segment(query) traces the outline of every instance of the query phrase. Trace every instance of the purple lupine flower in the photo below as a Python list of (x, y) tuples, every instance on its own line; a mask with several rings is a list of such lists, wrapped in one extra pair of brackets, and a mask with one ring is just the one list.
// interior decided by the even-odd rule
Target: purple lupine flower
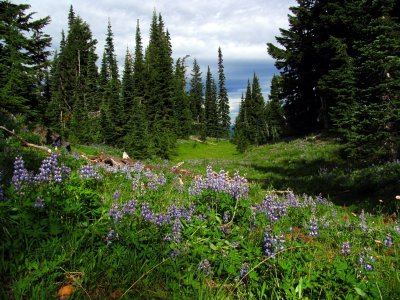
[(140, 213), (144, 220), (147, 221), (152, 222), (154, 219), (154, 215), (152, 211), (151, 212), (150, 204), (148, 203), (143, 203), (141, 207), (141, 213)]
[(281, 235), (282, 236), (277, 236), (273, 235), (270, 229), (271, 228), (267, 228), (264, 233), (264, 244), (263, 246), (264, 250), (264, 254), (268, 257), (275, 258), (276, 253), (279, 251), (283, 251), (284, 249), (283, 245), (284, 241), (284, 237)]
[(116, 190), (113, 195), (112, 198), (115, 202), (116, 201), (119, 200), (121, 196), (121, 192), (120, 190)]
[(309, 231), (309, 236), (310, 236), (314, 237), (319, 235), (318, 225), (314, 216), (312, 216), (310, 220)]
[(21, 156), (17, 156), (14, 162), (14, 170), (12, 178), (12, 183), (14, 187), (17, 194), (22, 194), (22, 190), (25, 184), (30, 182), (32, 181), (32, 177), (31, 176), (27, 170), (24, 165), (24, 162)]
[(211, 273), (211, 266), (208, 260), (206, 259), (202, 260), (199, 264), (199, 270), (203, 272), (206, 276), (209, 276)]
[(398, 233), (400, 234), (400, 226), (394, 226), (394, 230)]
[(369, 255), (361, 255), (358, 261), (358, 265), (366, 271), (373, 271), (374, 269), (372, 263), (375, 262), (375, 258), (373, 256)]
[(197, 220), (201, 221), (205, 221), (206, 219), (206, 215), (202, 214), (197, 214), (199, 215), (196, 215)]
[(135, 213), (136, 212), (137, 202), (135, 199), (133, 199), (123, 204), (122, 210), (121, 208), (122, 213), (126, 214), (130, 214), (131, 215)]
[(348, 242), (343, 242), (342, 247), (341, 254), (343, 255), (347, 255), (351, 254), (351, 250), (350, 243)]
[(37, 197), (35, 201), (34, 206), (36, 208), (41, 209), (45, 208), (45, 203), (44, 199)]
[(169, 224), (171, 221), (171, 219), (168, 213), (159, 213), (154, 216), (154, 218), (153, 223), (158, 226), (160, 227), (165, 224)]
[(85, 165), (81, 167), (79, 171), (79, 178), (90, 179), (88, 178), (93, 178), (97, 180), (100, 180), (101, 178), (99, 174), (97, 172), (92, 165)]
[(229, 222), (231, 218), (231, 214), (230, 211), (225, 211), (223, 218), (223, 223), (227, 223)]
[(142, 162), (135, 162), (132, 168), (136, 173), (141, 173), (143, 170), (145, 166)]
[(176, 219), (173, 224), (172, 227), (172, 237), (174, 241), (174, 242), (179, 243), (181, 239), (181, 235), (182, 225), (179, 219)]
[(117, 203), (113, 203), (109, 211), (109, 213), (110, 217), (115, 221), (113, 222), (117, 222), (123, 218), (123, 215), (119, 208), (119, 205)]
[(108, 246), (115, 240), (119, 238), (119, 236), (117, 232), (113, 229), (110, 229), (106, 237), (107, 245)]
[(274, 198), (270, 195), (266, 195), (266, 196), (262, 202), (261, 205), (256, 204), (255, 208), (258, 213), (264, 213), (271, 223), (278, 221), (281, 218), (286, 215), (287, 211), (287, 206), (283, 201), (279, 201), (279, 199)]
[(393, 245), (393, 241), (391, 236), (389, 235), (387, 235), (384, 241), (384, 245), (387, 247), (392, 247)]
[(135, 191), (139, 188), (140, 180), (140, 178), (141, 180), (140, 175), (136, 175), (132, 180), (132, 190)]
[(249, 271), (249, 264), (245, 262), (241, 265), (240, 276), (240, 281), (245, 282), (247, 278), (247, 275)]
[(362, 231), (368, 231), (368, 227), (367, 225), (366, 218), (364, 210), (362, 210), (360, 216), (359, 215), (360, 220), (360, 224), (359, 225)]

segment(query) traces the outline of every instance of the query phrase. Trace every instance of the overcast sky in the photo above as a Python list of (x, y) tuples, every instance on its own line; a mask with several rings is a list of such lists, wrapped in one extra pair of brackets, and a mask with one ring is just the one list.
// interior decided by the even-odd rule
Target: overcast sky
[(189, 77), (192, 66), (193, 57), (197, 59), (205, 79), (208, 64), (217, 80), (217, 69), (218, 47), (222, 49), (227, 87), (230, 100), (232, 119), (236, 116), (242, 91), (246, 90), (247, 80), (252, 78), (254, 72), (258, 75), (266, 101), (269, 91), (270, 80), (273, 74), (277, 72), (273, 65), (273, 61), (266, 51), (266, 42), (275, 42), (275, 36), (279, 34), (279, 28), (287, 28), (289, 7), (295, 5), (295, 0), (207, 0), (75, 0), (71, 1), (59, 0), (10, 0), (14, 3), (26, 3), (31, 5), (31, 11), (37, 12), (34, 18), (43, 17), (49, 15), (52, 20), (45, 31), (53, 37), (53, 50), (58, 49), (62, 29), (67, 30), (67, 16), (71, 3), (76, 14), (89, 24), (94, 37), (98, 40), (97, 52), (101, 58), (109, 17), (111, 22), (117, 58), (121, 67), (123, 63), (127, 47), (133, 51), (135, 43), (135, 32), (137, 19), (139, 20), (144, 48), (148, 43), (150, 22), (154, 10), (162, 15), (165, 25), (171, 36), (174, 59), (190, 55), (187, 61)]

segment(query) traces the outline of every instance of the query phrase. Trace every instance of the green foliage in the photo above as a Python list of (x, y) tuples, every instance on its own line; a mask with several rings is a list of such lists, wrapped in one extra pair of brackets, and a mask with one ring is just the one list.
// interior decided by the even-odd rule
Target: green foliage
[(46, 17), (41, 19), (32, 20), (33, 13), (25, 13), (31, 6), (27, 4), (14, 4), (8, 1), (0, 1), (0, 38), (2, 41), (0, 48), (0, 100), (3, 110), (13, 114), (22, 113), (37, 121), (42, 119), (36, 114), (44, 108), (43, 98), (45, 86), (45, 73), (48, 66), (48, 57), (50, 53), (46, 48), (50, 46), (51, 39), (48, 35), (43, 33), (43, 29), (50, 21), (50, 17)]

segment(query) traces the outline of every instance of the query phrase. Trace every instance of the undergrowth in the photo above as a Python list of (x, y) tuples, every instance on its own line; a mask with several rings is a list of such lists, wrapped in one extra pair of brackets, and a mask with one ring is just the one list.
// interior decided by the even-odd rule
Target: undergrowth
[(138, 161), (134, 165), (117, 168), (104, 165), (88, 165), (85, 160), (64, 154), (52, 154), (44, 159), (40, 166), (27, 170), (24, 157), (17, 156), (11, 180), (2, 182), (0, 209), (0, 271), (1, 285), (0, 298), (13, 299), (53, 299), (62, 287), (72, 286), (72, 299), (142, 299), (330, 299), (334, 298), (353, 299), (365, 298), (378, 299), (396, 298), (400, 295), (399, 260), (400, 229), (398, 217), (400, 200), (392, 199), (395, 214), (369, 213), (359, 207), (355, 210), (334, 204), (319, 194), (298, 195), (289, 190), (263, 192), (260, 182), (250, 181), (240, 173), (223, 171), (212, 165), (196, 173), (179, 172), (180, 168), (170, 162), (161, 162), (150, 166)]

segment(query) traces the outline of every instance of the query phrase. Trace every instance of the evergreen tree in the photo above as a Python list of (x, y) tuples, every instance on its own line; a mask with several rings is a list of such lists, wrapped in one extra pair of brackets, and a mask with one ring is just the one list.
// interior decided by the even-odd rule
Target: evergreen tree
[[(100, 90), (102, 94), (102, 98), (104, 114), (108, 115), (109, 125), (112, 128), (107, 128), (107, 133), (103, 130), (102, 132), (103, 140), (113, 144), (118, 144), (123, 136), (123, 128), (125, 119), (124, 116), (124, 109), (122, 101), (121, 103), (120, 90), (120, 85), (117, 61), (115, 53), (113, 38), (113, 34), (110, 19), (108, 22), (106, 38), (101, 66), (100, 77)], [(106, 137), (105, 134), (111, 134), (111, 137)]]
[(176, 133), (179, 138), (188, 138), (192, 130), (191, 127), (193, 122), (190, 107), (189, 97), (186, 91), (186, 71), (185, 58), (182, 59), (180, 58), (177, 59), (175, 67), (174, 80), (174, 102), (175, 106), (174, 113), (175, 111), (176, 129)]
[(202, 74), (200, 71), (200, 67), (198, 64), (196, 58), (193, 61), (193, 66), (191, 74), (191, 78), (189, 90), (190, 108), (191, 113), (193, 121), (193, 133), (201, 136), (202, 129), (204, 122), (204, 106), (203, 89)]
[(135, 49), (133, 67), (133, 79), (134, 93), (134, 97), (141, 97), (143, 98), (145, 94), (145, 77), (144, 64), (143, 49), (141, 36), (139, 24), (139, 20), (137, 20), (137, 25), (136, 29), (135, 42), (136, 42)]
[(216, 94), (216, 85), (210, 70), (209, 65), (208, 68), (206, 77), (205, 94), (205, 128), (206, 136), (213, 137), (217, 137), (219, 132), (218, 108)]
[(218, 110), (219, 116), (220, 132), (220, 136), (224, 138), (229, 138), (230, 132), (230, 109), (228, 95), (227, 90), (225, 86), (225, 79), (223, 62), (223, 58), (221, 49), (219, 46), (218, 51), (218, 72), (219, 76), (218, 87), (219, 85), (218, 94)]
[(266, 136), (268, 140), (275, 140), (279, 138), (283, 135), (285, 128), (285, 124), (284, 113), (280, 98), (281, 90), (281, 76), (274, 75), (271, 82), (271, 88), (269, 97), (269, 101), (266, 103), (265, 114), (265, 121), (267, 125)]
[(0, 80), (0, 102), (3, 110), (10, 114), (22, 113), (36, 120), (42, 119), (38, 113), (43, 113), (43, 104), (40, 99), (43, 92), (44, 74), (48, 64), (47, 57), (49, 53), (46, 49), (50, 44), (51, 40), (49, 36), (44, 34), (42, 30), (50, 21), (49, 17), (31, 21), (33, 13), (25, 13), (31, 6), (26, 4), (13, 4), (8, 1), (0, 1)]
[(150, 38), (148, 47), (145, 54), (145, 70), (146, 82), (144, 103), (147, 110), (147, 116), (150, 123), (150, 131), (155, 133), (152, 135), (154, 148), (157, 155), (168, 158), (175, 144), (176, 138), (175, 116), (174, 112), (173, 81), (173, 65), (172, 52), (169, 33), (164, 29), (164, 23), (160, 14), (157, 18), (157, 14), (154, 11), (150, 31)]
[(129, 119), (129, 113), (133, 106), (134, 96), (135, 90), (133, 72), (133, 60), (131, 55), (127, 49), (125, 57), (124, 69), (122, 77), (121, 101), (124, 113), (123, 116), (123, 123), (126, 124)]
[(254, 73), (253, 77), (250, 100), (247, 106), (247, 115), (250, 128), (250, 141), (255, 144), (258, 145), (264, 144), (266, 141), (266, 129), (267, 129), (264, 112), (265, 108), (265, 103), (257, 75)]
[[(55, 70), (52, 70), (51, 83), (52, 98), (51, 103), (52, 108), (58, 107), (58, 112), (53, 114), (59, 115), (58, 121), (59, 125), (54, 127), (60, 128), (61, 133), (71, 133), (78, 140), (86, 134), (88, 130), (87, 126), (93, 123), (88, 121), (88, 113), (96, 101), (97, 96), (96, 92), (97, 86), (97, 68), (95, 64), (97, 59), (95, 52), (97, 42), (93, 37), (89, 25), (74, 13), (72, 6), (71, 6), (68, 17), (68, 23), (69, 25), (67, 37), (62, 32), (62, 38), (57, 59), (52, 66)], [(74, 112), (80, 111), (79, 115), (74, 117)]]

